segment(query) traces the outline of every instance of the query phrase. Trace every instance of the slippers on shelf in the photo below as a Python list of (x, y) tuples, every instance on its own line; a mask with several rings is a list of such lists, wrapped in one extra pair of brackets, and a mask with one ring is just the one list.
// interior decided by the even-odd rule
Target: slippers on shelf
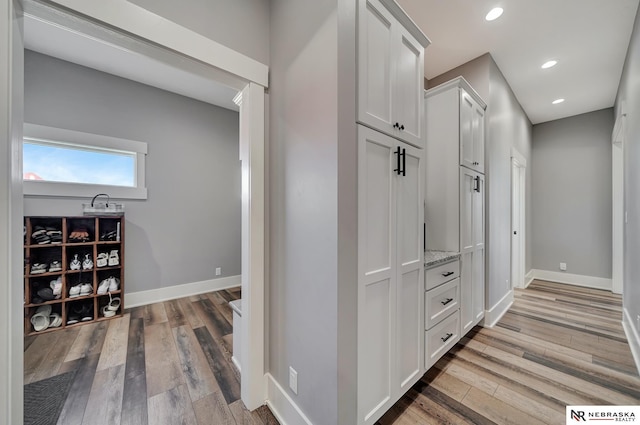
[(30, 320), (33, 326), (34, 330), (38, 332), (44, 330), (48, 328), (50, 324), (50, 318), (52, 307), (49, 305), (39, 306), (35, 313)]
[(61, 315), (55, 312), (52, 312), (49, 317), (50, 321), (49, 328), (53, 328), (61, 326), (62, 322), (62, 318)]

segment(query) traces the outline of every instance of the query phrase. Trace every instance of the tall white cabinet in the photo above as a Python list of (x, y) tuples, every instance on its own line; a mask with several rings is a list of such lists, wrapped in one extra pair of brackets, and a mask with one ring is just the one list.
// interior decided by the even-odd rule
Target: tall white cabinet
[(424, 220), (424, 108), (424, 50), (429, 41), (393, 0), (359, 0), (358, 5), (358, 249), (358, 296), (357, 313), (358, 363), (357, 404), (358, 424), (374, 424), (424, 373), (424, 244), (422, 228)]
[(425, 217), (427, 232), (427, 249), (460, 252), (460, 335), (463, 335), (484, 318), (485, 298), (485, 187), (484, 164), (484, 112), (487, 105), (463, 77), (457, 78), (425, 92), (426, 105), (425, 206)]

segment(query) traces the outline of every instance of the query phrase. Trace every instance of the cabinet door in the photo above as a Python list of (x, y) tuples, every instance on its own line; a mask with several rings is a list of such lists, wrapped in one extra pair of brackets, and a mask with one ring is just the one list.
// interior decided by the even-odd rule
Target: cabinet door
[(393, 47), (395, 40), (393, 24), (396, 20), (387, 9), (377, 0), (367, 0), (359, 3), (358, 37), (358, 119), (361, 123), (389, 134), (393, 133), (392, 81), (394, 80), (392, 61)]
[(473, 197), (473, 225), (473, 242), (474, 246), (472, 287), (473, 285), (473, 308), (474, 324), (478, 323), (480, 319), (484, 316), (485, 300), (485, 184), (484, 175), (477, 173), (476, 180), (477, 190), (474, 190)]
[(464, 167), (460, 167), (460, 209), (459, 213), (460, 219), (460, 252), (468, 252), (474, 250), (473, 216), (473, 208), (474, 194), (477, 183), (476, 179), (477, 173)]
[(402, 175), (397, 176), (397, 249), (397, 261), (398, 271), (396, 339), (397, 366), (396, 389), (402, 394), (421, 377), (422, 353), (423, 345), (421, 341), (424, 333), (423, 314), (424, 271), (422, 225), (423, 221), (423, 188), (422, 151), (400, 142), (404, 158)]
[(396, 71), (395, 89), (392, 93), (394, 108), (394, 125), (397, 121), (400, 127), (396, 129), (397, 137), (415, 146), (422, 148), (424, 144), (423, 138), (424, 104), (424, 49), (404, 27), (398, 25), (398, 45), (394, 48)]
[(395, 351), (397, 267), (396, 252), (396, 222), (395, 187), (397, 156), (396, 151), (397, 141), (378, 132), (362, 126), (358, 126), (358, 314), (358, 423), (365, 423), (380, 415), (390, 407), (392, 394)]
[(485, 129), (484, 122), (484, 109), (476, 103), (474, 103), (473, 112), (472, 132), (473, 144), (473, 161), (475, 164), (474, 169), (480, 173), (484, 173), (484, 154), (485, 148), (484, 143), (485, 139), (484, 134)]
[(474, 290), (473, 285), (473, 269), (474, 251), (469, 251), (461, 254), (460, 263), (460, 319), (461, 331), (460, 335), (463, 336), (472, 328), (474, 323), (473, 302), (473, 294)]
[(460, 123), (460, 165), (464, 166), (471, 169), (475, 169), (474, 146), (474, 134), (473, 127), (474, 107), (475, 103), (469, 94), (461, 88), (460, 91), (460, 109), (459, 113)]

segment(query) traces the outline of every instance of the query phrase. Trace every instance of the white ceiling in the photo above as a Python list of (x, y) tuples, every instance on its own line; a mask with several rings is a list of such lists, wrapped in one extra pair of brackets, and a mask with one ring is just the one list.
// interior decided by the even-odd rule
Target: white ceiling
[[(534, 124), (610, 107), (614, 104), (639, 0), (396, 0), (432, 41), (425, 53), (425, 75), (430, 79), (488, 52), (492, 55), (528, 116)], [(503, 16), (488, 23), (484, 18), (487, 12), (497, 6), (504, 8)], [(540, 68), (543, 63), (552, 59), (559, 61), (555, 67), (544, 70)], [(565, 97), (565, 102), (553, 106), (551, 101)]]
[[(25, 13), (24, 26), (25, 48), (67, 61), (125, 78), (175, 93), (225, 108), (237, 111), (239, 107), (232, 101), (238, 90), (223, 85), (211, 78), (206, 78), (206, 72), (195, 73), (176, 66), (169, 65), (164, 61), (154, 59), (108, 42), (29, 15)], [(195, 64), (189, 64), (192, 68)]]

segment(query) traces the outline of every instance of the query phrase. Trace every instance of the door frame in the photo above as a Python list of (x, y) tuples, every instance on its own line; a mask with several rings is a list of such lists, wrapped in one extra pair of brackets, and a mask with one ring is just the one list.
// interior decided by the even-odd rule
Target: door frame
[[(266, 401), (265, 371), (265, 310), (264, 287), (266, 282), (265, 197), (266, 168), (265, 157), (265, 90), (268, 85), (268, 67), (231, 49), (161, 17), (125, 0), (49, 0), (55, 9), (60, 8), (71, 15), (81, 24), (91, 23), (107, 26), (127, 33), (122, 38), (142, 40), (173, 52), (206, 65), (210, 71), (211, 77), (240, 91), (242, 100), (240, 107), (240, 144), (245, 147), (242, 165), (242, 221), (243, 225), (242, 238), (242, 282), (243, 316), (241, 335), (243, 350), (241, 382), (241, 398), (250, 411), (262, 405)], [(0, 33), (0, 57), (5, 65), (0, 67), (1, 98), (6, 100), (0, 105), (0, 147), (6, 154), (0, 156), (5, 173), (0, 173), (0, 223), (0, 229), (10, 237), (0, 239), (0, 340), (9, 342), (0, 354), (0, 423), (22, 423), (23, 415), (23, 311), (18, 299), (22, 297), (22, 286), (8, 283), (22, 281), (23, 269), (22, 234), (19, 230), (23, 215), (22, 182), (22, 150), (23, 57), (24, 51), (22, 22), (23, 6), (31, 15), (50, 6), (35, 0), (0, 0), (2, 7)]]
[(625, 102), (623, 100), (612, 132), (612, 292), (618, 294), (623, 294), (624, 272), (624, 243), (625, 213), (624, 188), (624, 148), (626, 136), (626, 121), (627, 115)]
[[(525, 286), (526, 228), (526, 158), (512, 147), (511, 158), (511, 239), (511, 288), (524, 288)], [(517, 243), (514, 243), (514, 232), (519, 231)]]

